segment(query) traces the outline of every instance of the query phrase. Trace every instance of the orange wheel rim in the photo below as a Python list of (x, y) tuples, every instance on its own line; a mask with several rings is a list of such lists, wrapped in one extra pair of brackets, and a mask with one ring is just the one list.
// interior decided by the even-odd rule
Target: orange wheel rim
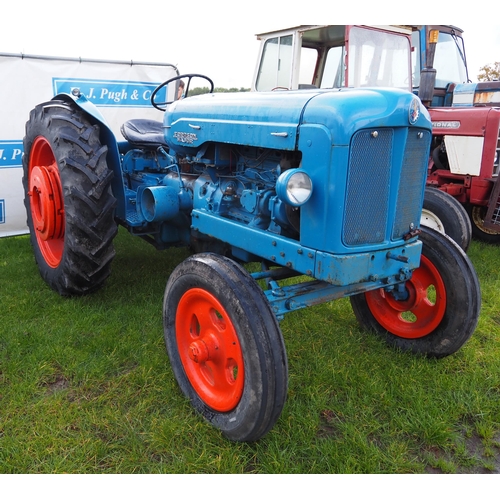
[(431, 263), (429, 259), (422, 255), (420, 267), (414, 271), (412, 277), (405, 285), (409, 295), (406, 301), (396, 301), (393, 296), (382, 289), (372, 291), (365, 294), (368, 306), (374, 317), (381, 326), (394, 335), (409, 339), (421, 338), (431, 333), (437, 328), (444, 316), (447, 302), (445, 285), (437, 268)]
[(65, 222), (63, 196), (57, 161), (50, 145), (44, 137), (38, 136), (32, 146), (29, 159), (28, 174), (30, 205), (33, 227), (40, 250), (45, 261), (50, 267), (55, 268), (61, 263), (64, 247), (64, 234)]
[(236, 407), (242, 396), (244, 385), (244, 367), (242, 349), (234, 326), (225, 309), (215, 297), (204, 289), (194, 288), (189, 290), (184, 294), (179, 302), (176, 317), (176, 338), (180, 359), (190, 383), (198, 395), (208, 406), (217, 411), (224, 412), (231, 411)]

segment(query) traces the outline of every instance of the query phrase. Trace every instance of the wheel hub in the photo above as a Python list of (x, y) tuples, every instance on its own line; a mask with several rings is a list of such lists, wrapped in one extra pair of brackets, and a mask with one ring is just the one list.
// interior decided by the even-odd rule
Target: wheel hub
[(53, 150), (47, 139), (39, 135), (34, 141), (29, 154), (28, 194), (30, 201), (30, 210), (32, 218), (33, 230), (41, 253), (45, 261), (50, 267), (55, 268), (61, 263), (64, 247), (65, 222), (64, 201), (58, 166)]
[(404, 338), (413, 339), (423, 337), (431, 333), (439, 324), (443, 318), (446, 310), (446, 290), (439, 272), (429, 259), (422, 255), (420, 267), (413, 272), (412, 276), (405, 284), (408, 295), (406, 300), (396, 300), (391, 293), (387, 292), (382, 289), (366, 293), (367, 303), (377, 322), (393, 334)]
[(62, 201), (60, 195), (60, 189), (58, 176), (54, 174), (51, 167), (42, 167), (36, 166), (32, 168), (30, 176), (30, 190), (28, 194), (31, 198), (31, 204), (34, 228), (37, 232), (37, 236), (44, 241), (61, 238), (64, 233), (64, 214)]
[(202, 340), (196, 340), (189, 345), (188, 352), (189, 358), (196, 363), (204, 363), (210, 359), (210, 354), (209, 349), (206, 343)]

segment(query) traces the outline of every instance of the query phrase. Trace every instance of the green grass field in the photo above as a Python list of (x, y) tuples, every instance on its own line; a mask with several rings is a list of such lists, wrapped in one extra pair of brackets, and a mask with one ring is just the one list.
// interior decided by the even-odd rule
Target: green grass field
[(163, 341), (162, 304), (165, 283), (170, 271), (188, 255), (185, 250), (158, 251), (122, 230), (115, 241), (116, 253), (112, 275), (103, 289), (93, 295), (75, 299), (62, 298), (48, 288), (39, 276), (27, 236), (0, 239), (0, 473), (431, 473), (500, 473), (500, 247), (473, 242), (469, 252), (482, 286), (482, 312), (476, 333), (458, 353), (445, 359), (431, 360), (395, 351), (358, 326), (346, 299), (289, 314), (281, 324), (289, 361), (289, 387), (287, 403), (274, 429), (257, 443), (232, 443), (197, 415), (180, 392), (173, 377)]

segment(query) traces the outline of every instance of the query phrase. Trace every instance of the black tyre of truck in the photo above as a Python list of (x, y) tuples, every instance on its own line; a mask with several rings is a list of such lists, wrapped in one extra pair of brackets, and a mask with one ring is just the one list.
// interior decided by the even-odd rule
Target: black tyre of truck
[(465, 207), (451, 195), (436, 188), (428, 187), (425, 190), (423, 208), (420, 224), (446, 234), (450, 237), (466, 252), (470, 244), (472, 233), (471, 221)]
[(63, 101), (55, 100), (38, 105), (31, 111), (24, 138), (23, 175), (27, 221), (36, 262), (42, 277), (52, 289), (64, 296), (81, 295), (95, 291), (102, 286), (109, 275), (111, 263), (115, 254), (112, 242), (118, 230), (113, 216), (116, 201), (111, 192), (110, 183), (113, 175), (106, 162), (107, 147), (100, 143), (98, 125), (92, 125), (79, 108)]
[(169, 278), (166, 286), (163, 310), (165, 343), (173, 371), (181, 390), (199, 413), (229, 439), (235, 441), (254, 441), (263, 437), (273, 426), (281, 414), (285, 402), (288, 382), (288, 369), (285, 347), (278, 323), (263, 292), (254, 280), (240, 265), (228, 258), (209, 253), (193, 255), (177, 266)]
[(356, 318), (364, 328), (375, 331), (391, 345), (402, 350), (437, 358), (443, 357), (454, 353), (470, 338), (476, 327), (480, 313), (481, 297), (479, 282), (475, 270), (468, 257), (458, 245), (450, 238), (432, 229), (423, 227), (420, 237), (423, 243), (421, 266), (414, 271), (411, 279), (405, 283), (408, 294), (407, 300), (396, 300), (392, 294), (381, 289), (351, 297), (351, 302)]
[(472, 234), (474, 238), (480, 241), (492, 244), (500, 243), (500, 233), (490, 229), (484, 227), (484, 218), (487, 211), (487, 207), (482, 206), (478, 206), (469, 204), (467, 207), (467, 211), (469, 215), (472, 225)]

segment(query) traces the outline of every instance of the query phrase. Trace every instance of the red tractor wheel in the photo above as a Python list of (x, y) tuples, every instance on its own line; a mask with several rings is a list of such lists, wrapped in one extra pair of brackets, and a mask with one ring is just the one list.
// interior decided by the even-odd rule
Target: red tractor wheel
[(407, 299), (398, 301), (390, 292), (380, 289), (351, 297), (351, 304), (357, 319), (363, 327), (373, 330), (383, 337), (388, 343), (400, 349), (439, 358), (455, 353), (468, 339), (475, 329), (479, 317), (481, 302), (479, 281), (471, 262), (461, 248), (449, 237), (431, 229), (423, 227), (420, 237), (423, 244), (421, 264), (406, 283)]
[(55, 268), (60, 264), (63, 255), (65, 222), (63, 197), (57, 161), (50, 145), (44, 137), (38, 136), (33, 143), (29, 157), (28, 172), (28, 180), (31, 216), (38, 246), (45, 261), (50, 267)]
[(54, 100), (39, 105), (31, 112), (24, 139), (23, 176), (27, 222), (38, 268), (43, 279), (55, 290), (62, 295), (80, 295), (94, 291), (102, 285), (109, 275), (111, 262), (114, 256), (112, 241), (117, 231), (114, 215), (116, 201), (111, 192), (112, 172), (107, 168), (106, 157), (107, 148), (100, 143), (98, 126), (91, 123), (84, 112), (74, 105), (63, 101)]
[(403, 338), (412, 339), (420, 338), (430, 334), (438, 327), (446, 312), (446, 289), (440, 274), (428, 258), (422, 255), (420, 267), (414, 271), (411, 279), (407, 282), (406, 287), (408, 298), (404, 301), (396, 300), (392, 294), (381, 289), (366, 293), (365, 297), (368, 306), (377, 322), (388, 331)]
[(224, 412), (233, 410), (240, 401), (244, 385), (244, 367), (242, 349), (234, 326), (227, 311), (215, 297), (204, 289), (194, 288), (187, 291), (181, 298), (178, 305), (176, 320), (176, 340), (181, 363), (193, 388), (209, 407), (217, 411)]
[(236, 441), (254, 441), (264, 436), (273, 426), (281, 413), (286, 398), (288, 374), (286, 353), (279, 325), (262, 290), (242, 267), (228, 258), (208, 253), (191, 256), (175, 268), (167, 283), (164, 300), (164, 329), (166, 346), (173, 372), (181, 390), (200, 414), (213, 425), (222, 431), (227, 438)]

